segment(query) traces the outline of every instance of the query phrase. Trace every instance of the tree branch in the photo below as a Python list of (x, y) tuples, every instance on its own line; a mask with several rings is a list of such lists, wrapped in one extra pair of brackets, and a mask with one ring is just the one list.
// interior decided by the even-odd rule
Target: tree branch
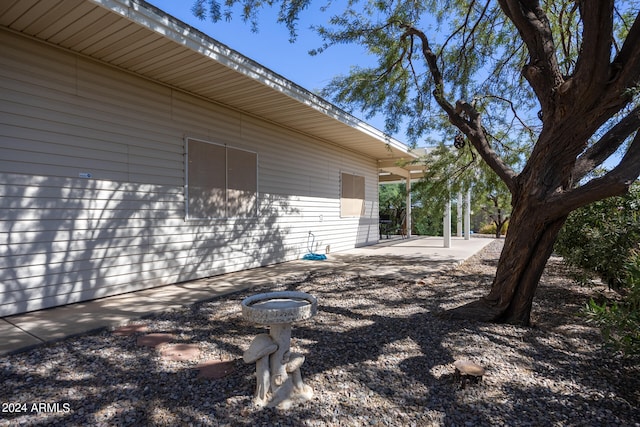
[(542, 107), (544, 113), (553, 107), (553, 91), (565, 81), (558, 65), (552, 33), (549, 21), (539, 4), (539, 0), (499, 0), (500, 5), (506, 15), (514, 24), (528, 48), (530, 60), (523, 70), (523, 75), (530, 83)]
[(624, 194), (633, 183), (640, 175), (640, 131), (637, 131), (634, 138), (621, 162), (613, 169), (602, 177), (596, 178), (581, 186), (562, 193), (558, 193), (547, 200), (545, 213), (547, 214), (547, 220), (552, 221), (567, 214), (572, 211), (596, 201), (610, 197)]
[[(516, 179), (517, 175), (497, 154), (491, 147), (483, 128), (479, 114), (472, 106), (467, 103), (459, 100), (456, 104), (456, 111), (461, 111), (450, 119), (460, 130), (464, 132), (485, 162), (491, 167), (506, 185), (510, 192), (514, 194), (516, 190)], [(470, 118), (466, 121), (462, 113), (464, 113)]]
[(610, 77), (610, 82), (618, 80), (617, 84), (621, 86), (624, 90), (639, 84), (638, 78), (640, 74), (640, 13), (639, 13), (628, 33), (624, 43), (619, 53), (613, 61), (614, 68)]
[(640, 128), (640, 104), (603, 136), (577, 159), (576, 164), (572, 172), (572, 179), (573, 183), (577, 183), (589, 173), (601, 164), (619, 148), (629, 135)]
[(456, 28), (445, 41), (442, 45), (441, 50), (444, 51), (451, 40), (453, 40), (457, 34), (462, 33), (461, 42), (460, 56), (466, 56), (462, 53), (467, 50), (467, 42), (473, 37), (481, 22), (486, 15), (492, 0), (487, 0), (478, 18), (473, 25), (467, 35), (465, 30), (469, 28), (469, 23), (471, 19), (471, 15), (475, 7), (476, 1), (474, 0), (468, 6), (463, 23)]
[(598, 99), (591, 99), (590, 111), (585, 113), (586, 121), (599, 126), (615, 114), (621, 111), (637, 94), (637, 90), (640, 85), (640, 12), (636, 17), (628, 33), (620, 52), (608, 66), (607, 81), (598, 92)]
[(512, 124), (514, 120), (515, 121), (519, 122), (523, 129), (525, 129), (528, 133), (533, 135), (535, 133), (534, 129), (525, 122), (520, 116), (512, 101), (504, 97), (496, 95), (486, 95), (481, 97), (477, 97), (476, 99), (488, 98), (492, 98), (500, 101), (508, 105), (513, 115)]
[(484, 133), (479, 113), (469, 104), (459, 100), (455, 107), (446, 99), (444, 91), (444, 82), (441, 70), (437, 62), (437, 56), (431, 49), (428, 38), (425, 33), (406, 24), (400, 24), (406, 34), (417, 37), (421, 40), (422, 52), (435, 83), (434, 98), (448, 116), (450, 121), (467, 136), (485, 162), (489, 165), (504, 182), (513, 194), (516, 189), (515, 179), (517, 175), (497, 154), (490, 146)]
[(407, 24), (400, 24), (400, 27), (405, 31), (405, 35), (414, 36), (420, 39), (422, 46), (422, 53), (427, 63), (430, 72), (434, 80), (435, 88), (433, 95), (438, 103), (445, 111), (449, 115), (455, 115), (455, 110), (453, 105), (447, 101), (444, 92), (444, 80), (439, 66), (437, 62), (437, 56), (432, 50), (428, 39), (425, 33)]
[[(590, 107), (593, 101), (599, 98), (602, 90), (609, 80), (609, 66), (613, 37), (613, 0), (600, 0), (596, 1), (577, 2), (581, 13), (583, 29), (583, 39), (581, 45), (581, 52), (578, 58), (574, 75), (566, 84), (572, 84), (571, 79), (580, 82), (574, 86), (579, 87), (582, 93), (577, 96)], [(585, 100), (582, 95), (590, 93), (589, 100)]]
[[(564, 3), (558, 6), (560, 8), (558, 20), (563, 26), (560, 32), (560, 38), (564, 56), (566, 58), (572, 58), (572, 45), (574, 40), (578, 40), (578, 35), (574, 35), (572, 30), (571, 32), (571, 25), (574, 21), (576, 12), (578, 8), (578, 3), (570, 4), (564, 4)], [(569, 74), (570, 66), (565, 64), (564, 74)]]

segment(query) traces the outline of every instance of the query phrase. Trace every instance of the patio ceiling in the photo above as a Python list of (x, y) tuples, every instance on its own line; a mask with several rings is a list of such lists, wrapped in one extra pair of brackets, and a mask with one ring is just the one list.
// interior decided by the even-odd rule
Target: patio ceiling
[[(0, 25), (9, 29), (128, 71), (253, 116), (258, 117), (380, 161), (381, 167), (397, 168), (398, 164), (413, 160), (418, 157), (403, 144), (301, 87), (158, 9), (140, 0), (5, 0), (0, 3)], [(406, 175), (407, 170), (401, 167), (390, 172)]]
[(379, 160), (379, 183), (395, 183), (411, 181), (414, 182), (424, 177), (426, 165), (420, 159), (427, 157), (434, 148), (417, 148), (411, 151), (415, 158), (408, 160)]

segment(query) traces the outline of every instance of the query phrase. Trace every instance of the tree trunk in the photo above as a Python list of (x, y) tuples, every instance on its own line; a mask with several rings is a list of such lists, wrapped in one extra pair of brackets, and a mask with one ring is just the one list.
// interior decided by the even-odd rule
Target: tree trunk
[(505, 244), (500, 257), (495, 277), (489, 294), (481, 299), (449, 311), (448, 315), (455, 319), (467, 319), (491, 322), (500, 322), (527, 326), (530, 322), (530, 315), (533, 301), (540, 277), (553, 250), (554, 243), (559, 232), (566, 219), (566, 215), (549, 223), (544, 221), (544, 206), (534, 207), (530, 200), (514, 206), (510, 221), (510, 227), (505, 239)]
[(494, 223), (496, 226), (496, 228), (495, 236), (498, 240), (501, 236), (501, 229), (503, 224), (502, 217), (502, 212), (499, 206), (498, 200), (497, 196), (493, 199), (494, 203), (494, 207), (497, 213), (496, 217), (494, 219)]
[(496, 220), (494, 220), (494, 224), (496, 225), (496, 229), (495, 236), (497, 239), (501, 238), (502, 234), (502, 229), (506, 222), (507, 222), (508, 218), (505, 219), (502, 215), (501, 211), (499, 209), (498, 212), (498, 216)]

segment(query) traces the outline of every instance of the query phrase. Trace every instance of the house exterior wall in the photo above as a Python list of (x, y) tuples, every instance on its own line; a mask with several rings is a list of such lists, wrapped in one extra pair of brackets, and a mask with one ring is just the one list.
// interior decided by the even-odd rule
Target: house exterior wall
[[(374, 243), (378, 241), (377, 164), (375, 160), (191, 95), (11, 32), (0, 30), (0, 275), (0, 316), (8, 315), (235, 271), (299, 258), (306, 253), (311, 231), (315, 252), (323, 252), (328, 244), (332, 252)], [(187, 220), (185, 216), (185, 138), (196, 138), (258, 153), (259, 214), (256, 218)], [(340, 218), (340, 176), (342, 172), (365, 176), (365, 216), (350, 218)]]

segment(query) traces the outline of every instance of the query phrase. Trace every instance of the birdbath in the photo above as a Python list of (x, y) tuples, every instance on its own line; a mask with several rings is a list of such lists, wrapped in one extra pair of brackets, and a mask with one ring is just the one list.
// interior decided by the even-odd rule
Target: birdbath
[(313, 396), (313, 390), (302, 382), (300, 368), (305, 359), (302, 354), (290, 352), (291, 327), (292, 323), (312, 318), (317, 312), (317, 301), (315, 297), (307, 293), (295, 291), (281, 291), (258, 294), (245, 298), (242, 302), (242, 314), (245, 319), (254, 323), (269, 326), (269, 334), (261, 334), (255, 337), (250, 346), (243, 354), (244, 363), (256, 363), (256, 372), (257, 382), (254, 402), (261, 406), (288, 408), (295, 401), (303, 401), (309, 399)]

